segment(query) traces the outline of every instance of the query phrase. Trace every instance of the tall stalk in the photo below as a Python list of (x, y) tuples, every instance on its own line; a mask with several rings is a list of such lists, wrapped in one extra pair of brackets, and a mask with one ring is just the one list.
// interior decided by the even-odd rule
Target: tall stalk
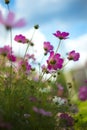
[[(13, 75), (12, 68), (12, 61), (9, 62), (11, 62), (10, 69), (10, 87), (12, 87), (12, 73)], [(10, 36), (11, 48), (12, 48), (12, 28), (10, 28)], [(12, 50), (11, 51), (11, 56), (12, 54)]]
[(28, 43), (24, 56), (24, 60), (27, 53), (30, 43), (30, 41), (31, 43), (34, 36), (35, 32), (36, 29), (34, 29), (32, 36), (29, 42)]
[[(10, 61), (11, 65), (10, 66), (10, 89), (12, 86), (12, 61)], [(12, 48), (12, 28), (11, 27), (9, 28), (10, 34), (10, 42), (11, 50)], [(8, 4), (7, 2), (7, 7), (9, 13), (10, 11), (9, 2)], [(12, 54), (12, 50), (11, 51), (11, 56)]]

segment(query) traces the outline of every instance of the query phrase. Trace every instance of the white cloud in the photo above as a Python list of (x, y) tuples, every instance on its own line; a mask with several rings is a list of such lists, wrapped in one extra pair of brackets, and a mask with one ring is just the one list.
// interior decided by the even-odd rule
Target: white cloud
[(3, 14), (5, 14), (7, 10), (6, 11), (6, 7), (5, 9), (0, 3), (0, 12), (1, 10)]
[(27, 19), (34, 17), (34, 16), (37, 17), (42, 14), (42, 15), (46, 15), (51, 14), (55, 12), (56, 14), (59, 10), (60, 11), (64, 10), (68, 7), (66, 6), (73, 2), (73, 0), (64, 0), (66, 1), (58, 0), (38, 0), (38, 2), (35, 0), (30, 1), (28, 0), (24, 0), (22, 3), (22, 0), (16, 0), (15, 2), (16, 8), (18, 12), (16, 12), (23, 16), (25, 16), (25, 18), (29, 18)]

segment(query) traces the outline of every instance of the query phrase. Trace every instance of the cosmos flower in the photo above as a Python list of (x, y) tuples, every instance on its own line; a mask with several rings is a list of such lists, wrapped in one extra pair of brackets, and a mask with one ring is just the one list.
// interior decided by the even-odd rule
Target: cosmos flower
[(66, 37), (70, 34), (68, 32), (64, 32), (56, 31), (57, 32), (52, 34), (61, 40), (66, 39), (69, 37)]
[(34, 96), (30, 96), (29, 99), (30, 101), (35, 102), (37, 101), (37, 98)]
[(5, 46), (0, 48), (0, 54), (4, 56), (8, 56), (7, 55), (12, 53), (12, 49), (9, 45), (5, 45)]
[(26, 37), (21, 34), (17, 35), (16, 35), (14, 39), (16, 42), (25, 43), (29, 42), (28, 41)]
[(78, 94), (78, 98), (82, 101), (83, 101), (87, 100), (87, 86), (84, 86), (80, 87)]
[(27, 60), (20, 60), (18, 64), (19, 69), (23, 69), (21, 70), (25, 71), (26, 75), (27, 74), (29, 73), (31, 69), (31, 65), (29, 64)]
[(63, 65), (63, 61), (64, 61), (61, 57), (60, 59), (60, 54), (56, 53), (56, 55), (53, 51), (49, 53), (51, 54), (50, 55), (47, 61), (48, 66), (46, 67), (50, 70), (54, 70), (61, 69)]
[(7, 16), (8, 17), (4, 18), (1, 11), (0, 12), (0, 23), (4, 25), (6, 28), (7, 29), (13, 28), (17, 28), (22, 27), (26, 25), (26, 23), (24, 19), (20, 19), (17, 21), (15, 21), (15, 14), (14, 13), (10, 11)]
[(72, 117), (66, 113), (61, 113), (59, 117), (61, 122), (61, 125), (64, 126), (68, 127), (69, 126), (73, 126), (74, 125), (74, 121), (73, 117)]
[(17, 61), (16, 60), (16, 56), (15, 56), (12, 54), (8, 54), (7, 56), (8, 60), (12, 61), (13, 62)]
[(31, 115), (27, 113), (25, 113), (24, 116), (25, 118), (29, 118)]
[(45, 42), (43, 43), (44, 45), (44, 49), (46, 53), (47, 53), (53, 50), (53, 46), (49, 43), (51, 42)]
[(35, 112), (44, 116), (50, 116), (48, 117), (52, 116), (52, 113), (48, 111), (45, 111), (45, 110), (41, 108), (33, 107), (33, 109)]
[(59, 97), (62, 97), (64, 92), (64, 87), (60, 84), (58, 83), (56, 84), (58, 89), (57, 94)]
[(54, 96), (53, 98), (53, 102), (59, 105), (64, 105), (66, 101), (66, 100), (60, 97)]
[(25, 57), (26, 60), (31, 59), (35, 61), (36, 59), (34, 54), (26, 54)]
[(67, 56), (68, 60), (78, 61), (80, 57), (80, 54), (75, 52), (75, 50), (72, 51), (68, 53), (68, 58)]

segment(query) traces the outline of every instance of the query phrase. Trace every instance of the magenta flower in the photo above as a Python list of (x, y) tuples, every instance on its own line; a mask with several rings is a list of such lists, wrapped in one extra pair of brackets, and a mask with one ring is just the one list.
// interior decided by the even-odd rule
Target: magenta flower
[(17, 61), (16, 60), (16, 56), (15, 56), (12, 54), (8, 54), (7, 56), (8, 60), (12, 61), (13, 62)]
[(29, 73), (31, 69), (31, 66), (26, 59), (24, 62), (24, 60), (20, 60), (18, 65), (19, 69), (23, 69), (21, 70), (25, 71), (26, 75), (27, 74)]
[(74, 121), (73, 117), (72, 117), (66, 113), (61, 113), (59, 117), (60, 117), (61, 125), (64, 126), (68, 127), (69, 126), (73, 126), (74, 125)]
[(37, 107), (33, 107), (33, 111), (37, 113), (39, 113), (39, 109)]
[(33, 54), (26, 54), (25, 57), (26, 61), (27, 60), (31, 59), (35, 61), (36, 59), (35, 60), (35, 55)]
[(58, 89), (57, 94), (59, 97), (63, 96), (64, 91), (64, 87), (60, 84), (56, 83), (58, 84), (56, 84)]
[(52, 113), (44, 110), (45, 109), (34, 107), (33, 108), (33, 109), (35, 112), (44, 116), (50, 116), (48, 117), (52, 116)]
[(69, 37), (66, 37), (70, 34), (68, 32), (64, 32), (56, 31), (57, 32), (52, 34), (61, 40), (66, 39)]
[(47, 53), (53, 50), (53, 46), (49, 43), (51, 42), (45, 42), (43, 43), (44, 45), (44, 49), (46, 53)]
[(41, 67), (43, 72), (49, 73), (49, 71), (46, 65), (43, 64)]
[(5, 46), (0, 48), (0, 54), (4, 56), (8, 56), (7, 55), (12, 53), (12, 49), (9, 45), (5, 45)]
[(31, 102), (36, 102), (37, 100), (37, 98), (33, 96), (30, 96), (29, 99)]
[(21, 19), (17, 21), (15, 21), (15, 14), (13, 12), (9, 12), (7, 16), (7, 18), (4, 18), (1, 11), (0, 12), (0, 23), (4, 25), (6, 28), (7, 29), (19, 27), (22, 27), (26, 25), (26, 23), (24, 19)]
[(87, 83), (87, 80), (85, 80), (85, 83)]
[(75, 50), (72, 51), (68, 53), (68, 58), (67, 56), (68, 60), (78, 61), (80, 57), (80, 54), (75, 52)]
[(52, 116), (52, 113), (44, 110), (45, 109), (39, 109), (39, 113), (43, 115), (44, 116)]
[(16, 41), (22, 43), (27, 43), (28, 39), (27, 41), (26, 37), (21, 34), (20, 35), (16, 35), (14, 39)]
[(82, 101), (83, 101), (87, 100), (87, 86), (84, 86), (80, 87), (78, 95), (78, 98)]
[(50, 70), (54, 70), (61, 69), (63, 65), (63, 61), (64, 61), (61, 57), (60, 59), (60, 54), (56, 53), (56, 55), (53, 51), (49, 53), (51, 54), (50, 55), (47, 61), (48, 66), (46, 67)]

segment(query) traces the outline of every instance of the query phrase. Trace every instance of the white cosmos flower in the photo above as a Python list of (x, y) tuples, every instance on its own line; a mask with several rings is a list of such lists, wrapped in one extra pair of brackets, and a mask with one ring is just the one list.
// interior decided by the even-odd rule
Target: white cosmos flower
[(59, 105), (63, 105), (66, 101), (66, 100), (60, 97), (54, 96), (53, 98), (53, 102), (58, 104)]

